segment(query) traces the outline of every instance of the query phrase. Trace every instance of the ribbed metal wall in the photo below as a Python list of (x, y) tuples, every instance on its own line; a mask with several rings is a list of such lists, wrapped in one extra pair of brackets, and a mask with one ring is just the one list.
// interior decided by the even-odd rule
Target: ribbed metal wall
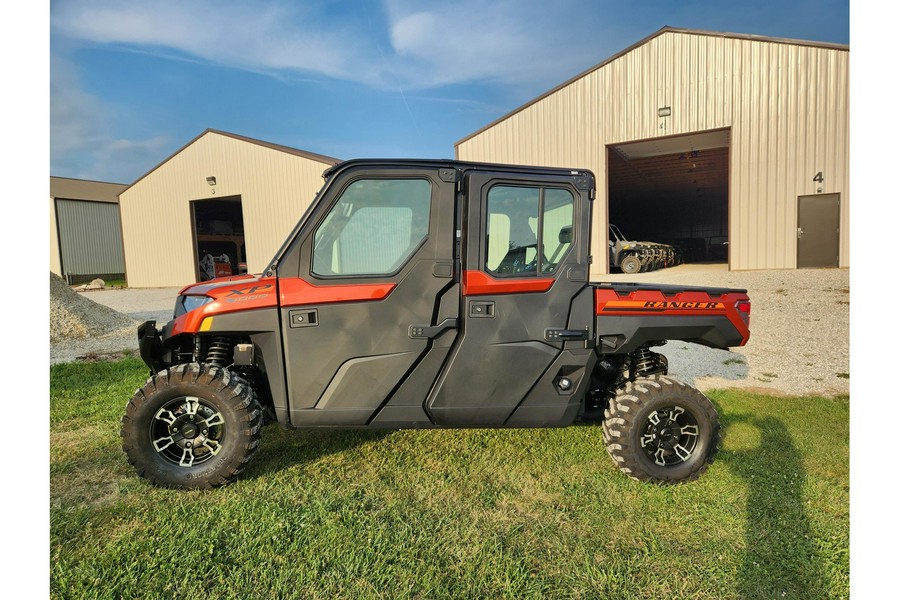
[[(849, 267), (849, 53), (846, 49), (694, 32), (665, 31), (457, 144), (457, 157), (464, 160), (543, 165), (591, 169), (597, 176), (598, 187), (593, 220), (593, 276), (606, 274), (607, 173), (606, 145), (730, 127), (731, 145), (729, 197), (730, 265), (733, 270), (796, 268), (797, 196), (818, 193), (839, 193), (841, 198), (840, 266)], [(656, 112), (667, 105), (673, 109), (670, 117), (660, 118)], [(825, 178), (821, 184), (812, 179), (820, 170)]]
[(56, 199), (56, 209), (62, 265), (62, 275), (82, 275), (121, 274), (125, 272), (123, 257), (118, 205), (111, 203)]
[[(191, 219), (191, 201), (241, 196), (248, 272), (261, 273), (323, 184), (322, 173), (330, 165), (209, 131), (120, 195), (128, 281), (130, 287), (160, 287), (185, 285), (196, 280), (195, 252)], [(216, 176), (216, 186), (210, 186), (205, 179), (209, 176)]]
[(57, 219), (56, 215), (55, 200), (53, 196), (49, 196), (49, 219), (50, 233), (49, 237), (50, 247), (50, 272), (62, 276), (58, 238)]

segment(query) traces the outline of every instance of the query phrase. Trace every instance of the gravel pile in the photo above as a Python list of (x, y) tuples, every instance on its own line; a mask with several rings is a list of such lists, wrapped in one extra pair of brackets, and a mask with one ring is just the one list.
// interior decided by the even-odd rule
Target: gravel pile
[[(723, 265), (682, 265), (673, 268), (631, 275), (616, 274), (604, 276), (602, 281), (626, 281), (740, 288), (747, 289), (752, 302), (751, 337), (746, 346), (728, 351), (675, 341), (655, 349), (668, 357), (671, 374), (704, 390), (719, 388), (748, 388), (771, 394), (836, 396), (849, 394), (849, 269), (753, 271), (731, 272)], [(177, 288), (143, 290), (131, 289), (90, 292), (92, 310), (102, 314), (105, 306), (115, 310), (111, 314), (129, 319), (125, 329), (116, 330), (113, 321), (100, 328), (113, 333), (80, 339), (64, 338), (51, 340), (51, 363), (70, 361), (89, 354), (137, 349), (135, 327), (138, 322), (154, 318), (160, 325), (171, 319)], [(55, 321), (53, 302), (51, 293), (51, 322)]]
[[(107, 334), (84, 337), (58, 337), (54, 339), (51, 333), (50, 364), (86, 359), (116, 358), (124, 352), (136, 353), (138, 347), (136, 331), (139, 324), (147, 320), (156, 320), (160, 326), (172, 318), (174, 304), (179, 288), (131, 289), (126, 288), (91, 291), (76, 294), (70, 290), (67, 291), (77, 297), (73, 300), (68, 296), (70, 302), (79, 301), (87, 302), (82, 307), (90, 307), (90, 312), (95, 314), (113, 314), (125, 319), (126, 326), (106, 328)], [(66, 294), (62, 289), (58, 293), (51, 292), (51, 324), (54, 319), (53, 296)], [(51, 289), (55, 285), (51, 278)]]
[(76, 293), (57, 275), (50, 273), (50, 343), (107, 336), (118, 336), (125, 330), (132, 331), (137, 324), (135, 319), (89, 299)]

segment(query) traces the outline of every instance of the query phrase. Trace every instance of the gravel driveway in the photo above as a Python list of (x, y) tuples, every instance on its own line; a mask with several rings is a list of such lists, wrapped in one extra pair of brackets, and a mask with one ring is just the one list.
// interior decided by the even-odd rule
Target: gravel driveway
[[(614, 274), (603, 277), (602, 281), (625, 281), (744, 288), (748, 290), (752, 303), (750, 340), (746, 346), (732, 351), (718, 350), (676, 341), (655, 349), (667, 355), (671, 374), (704, 390), (728, 387), (749, 388), (775, 394), (835, 396), (849, 394), (849, 269), (821, 269), (730, 272), (724, 265), (682, 265), (674, 268), (632, 275)], [(170, 319), (179, 287), (152, 289), (131, 289), (85, 292), (90, 299), (140, 320), (156, 319), (161, 325)], [(71, 361), (90, 353), (102, 353), (137, 348), (136, 333), (125, 336), (117, 335), (51, 344), (51, 363)]]
[[(87, 298), (134, 318), (139, 322), (154, 319), (161, 325), (172, 319), (176, 296), (181, 288), (176, 288), (122, 289), (99, 290), (79, 292)], [(50, 343), (50, 363), (70, 362), (87, 355), (117, 352), (128, 349), (137, 350), (136, 327), (130, 331), (119, 332), (99, 337), (84, 339), (73, 339)]]

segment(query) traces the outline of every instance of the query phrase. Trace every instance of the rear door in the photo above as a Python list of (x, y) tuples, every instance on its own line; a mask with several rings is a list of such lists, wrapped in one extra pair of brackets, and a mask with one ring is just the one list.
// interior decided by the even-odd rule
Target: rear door
[[(445, 342), (455, 336), (460, 291), (453, 279), (455, 170), (411, 166), (388, 169), (362, 167), (339, 173), (326, 190), (320, 204), (301, 231), (286, 267), (279, 269), (279, 295), (291, 419), (292, 425), (366, 425), (397, 393), (403, 397), (404, 419), (428, 421), (421, 407), (441, 365), (426, 359), (438, 336)], [(416, 385), (403, 387), (411, 378)]]
[(840, 219), (840, 209), (839, 194), (822, 194), (798, 197), (797, 268), (817, 268), (838, 267), (839, 261)]
[(428, 400), (427, 410), (436, 423), (447, 426), (547, 425), (567, 420), (584, 381), (585, 368), (594, 355), (589, 348), (593, 324), (592, 296), (587, 285), (589, 261), (590, 199), (593, 189), (593, 176), (584, 172), (536, 177), (523, 174), (475, 171), (466, 176), (467, 204), (463, 209), (461, 329), (444, 370)]

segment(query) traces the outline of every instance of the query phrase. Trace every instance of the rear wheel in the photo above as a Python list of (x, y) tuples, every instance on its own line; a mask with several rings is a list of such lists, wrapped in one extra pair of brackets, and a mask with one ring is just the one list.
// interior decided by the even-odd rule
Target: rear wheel
[(134, 395), (127, 405), (122, 421), (123, 450), (139, 475), (160, 486), (182, 488), (212, 488), (228, 483), (240, 474), (259, 447), (262, 412), (253, 389), (245, 380), (224, 369), (203, 364), (193, 363), (175, 366), (152, 377)]
[(634, 479), (662, 483), (673, 483), (695, 479), (706, 470), (718, 448), (720, 427), (716, 411), (710, 400), (697, 389), (665, 376), (655, 376), (630, 382), (611, 400), (604, 414), (603, 434), (608, 452), (621, 470)]
[(640, 272), (642, 267), (641, 262), (635, 255), (629, 255), (622, 259), (621, 265), (621, 269), (623, 273), (630, 274), (634, 274)]

